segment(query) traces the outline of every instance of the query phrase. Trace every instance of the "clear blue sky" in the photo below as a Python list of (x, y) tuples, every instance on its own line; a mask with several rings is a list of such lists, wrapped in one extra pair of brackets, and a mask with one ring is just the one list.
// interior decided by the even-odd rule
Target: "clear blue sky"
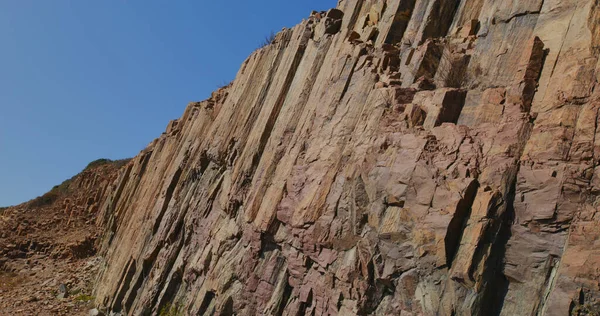
[(311, 10), (324, 10), (336, 6), (337, 0), (244, 0), (224, 1), (184, 0), (47, 0), (7, 1), (0, 2), (0, 206), (14, 205), (38, 196), (80, 171), (91, 161), (100, 158), (120, 159), (134, 156), (152, 140), (163, 132), (169, 120), (180, 117), (188, 102), (206, 99), (218, 85), (232, 80), (242, 62), (270, 32), (295, 25), (310, 14)]

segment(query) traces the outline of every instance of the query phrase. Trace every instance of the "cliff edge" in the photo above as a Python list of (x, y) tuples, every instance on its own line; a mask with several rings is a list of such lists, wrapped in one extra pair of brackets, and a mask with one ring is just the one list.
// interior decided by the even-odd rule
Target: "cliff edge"
[(210, 99), (189, 105), (180, 119), (171, 122), (165, 132), (126, 166), (100, 210), (99, 224), (106, 228), (100, 249), (105, 261), (94, 294), (100, 309), (114, 315), (388, 315), (596, 315), (600, 309), (600, 241), (598, 112), (600, 105), (597, 86), (600, 36), (600, 4), (593, 0), (341, 0), (335, 10), (314, 13), (299, 25), (281, 31), (271, 43), (252, 54), (244, 63), (232, 84), (215, 92)]

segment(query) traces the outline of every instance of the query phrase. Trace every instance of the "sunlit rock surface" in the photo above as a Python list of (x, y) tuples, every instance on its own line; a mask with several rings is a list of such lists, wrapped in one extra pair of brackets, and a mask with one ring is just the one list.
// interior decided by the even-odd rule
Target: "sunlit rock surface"
[(281, 31), (272, 43), (256, 51), (244, 62), (235, 80), (207, 100), (189, 105), (181, 118), (170, 123), (167, 130), (126, 166), (101, 210), (99, 224), (107, 227), (101, 250), (106, 262), (95, 291), (96, 303), (106, 311), (142, 316), (170, 312), (195, 315), (566, 315), (598, 311), (600, 267), (599, 163), (597, 70), (600, 51), (600, 5), (594, 0), (342, 0), (333, 11), (315, 12), (298, 26)]

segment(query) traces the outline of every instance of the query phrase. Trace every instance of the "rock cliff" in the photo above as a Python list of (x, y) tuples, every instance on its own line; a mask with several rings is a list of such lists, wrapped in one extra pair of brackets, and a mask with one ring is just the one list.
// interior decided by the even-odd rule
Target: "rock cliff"
[(340, 0), (336, 9), (314, 13), (299, 25), (281, 31), (272, 43), (254, 52), (243, 64), (235, 80), (204, 101), (190, 104), (181, 118), (170, 123), (165, 133), (155, 140), (122, 170), (113, 190), (101, 206), (98, 224), (107, 228), (100, 249), (105, 261), (95, 292), (96, 302), (107, 313), (134, 315), (450, 315), (596, 315), (600, 309), (600, 191), (599, 96), (597, 88), (600, 50), (600, 2), (591, 0)]

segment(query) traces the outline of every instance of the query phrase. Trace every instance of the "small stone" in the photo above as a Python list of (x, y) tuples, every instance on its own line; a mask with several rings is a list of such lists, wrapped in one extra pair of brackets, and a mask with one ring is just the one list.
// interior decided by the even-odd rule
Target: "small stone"
[(386, 84), (383, 82), (378, 82), (375, 84), (375, 88), (377, 89), (381, 89), (386, 87)]
[(68, 296), (67, 289), (67, 288), (65, 284), (60, 284), (58, 288), (58, 293), (56, 297), (59, 299), (63, 299), (67, 297)]
[(104, 316), (105, 314), (98, 310), (99, 309), (94, 308), (94, 309), (89, 310), (89, 316)]

